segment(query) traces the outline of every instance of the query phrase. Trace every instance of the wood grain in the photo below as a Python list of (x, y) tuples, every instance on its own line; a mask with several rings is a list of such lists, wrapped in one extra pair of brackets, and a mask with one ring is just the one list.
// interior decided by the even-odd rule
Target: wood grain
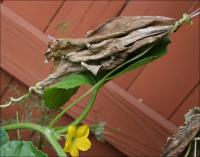
[(11, 82), (12, 80), (12, 76), (7, 73), (7, 72), (0, 68), (0, 97), (4, 96), (3, 95), (3, 94), (8, 86)]
[[(65, 1), (65, 2), (62, 7), (57, 14), (50, 24), (47, 30), (46, 29), (46, 33), (51, 35), (57, 38), (62, 37), (72, 37), (69, 35), (73, 33), (71, 32), (77, 27), (79, 27), (79, 25), (87, 12), (91, 6), (94, 2), (92, 1), (84, 1), (80, 6), (79, 3), (81, 2), (75, 1)], [(66, 28), (65, 29), (66, 33), (62, 34), (63, 33), (58, 30), (62, 27), (62, 24), (66, 24)]]
[(194, 106), (199, 106), (200, 104), (200, 86), (199, 83), (196, 87), (183, 103), (183, 105), (182, 103), (176, 112), (175, 112), (169, 120), (178, 126), (183, 125), (184, 121), (184, 116), (189, 110), (190, 109), (194, 108)]
[[(66, 1), (65, 3), (55, 18), (52, 22), (51, 25), (47, 31), (47, 33), (57, 37), (83, 37), (86, 33), (86, 32), (100, 24), (106, 20), (117, 15), (117, 14), (123, 6), (124, 4), (125, 6), (125, 1), (123, 0), (121, 1), (81, 1), (81, 5), (80, 6), (80, 1)], [(59, 31), (54, 28), (58, 25), (64, 22), (66, 22), (67, 26), (66, 34), (63, 35), (58, 32)]]
[(47, 76), (50, 71), (50, 66), (44, 64), (44, 60), (43, 55), (46, 49), (47, 38), (44, 34), (29, 23), (3, 5), (1, 5), (1, 22), (2, 20), (1, 27), (2, 34), (1, 38), (4, 40), (1, 40), (1, 67), (7, 71), (15, 77), (24, 83), (29, 86), (33, 85), (40, 80), (46, 76)]
[(20, 0), (14, 1), (6, 0), (2, 3), (5, 5), (10, 9), (23, 18), (42, 31), (43, 31), (48, 24), (52, 17), (56, 12), (56, 11), (62, 3), (63, 0), (54, 1), (50, 0), (36, 1), (38, 0), (32, 1), (26, 1)]

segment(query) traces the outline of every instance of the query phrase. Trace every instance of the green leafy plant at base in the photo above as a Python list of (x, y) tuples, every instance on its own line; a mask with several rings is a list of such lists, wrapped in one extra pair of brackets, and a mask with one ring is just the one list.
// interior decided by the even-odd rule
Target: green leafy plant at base
[(6, 131), (4, 129), (0, 129), (0, 141), (1, 145), (0, 148), (0, 156), (19, 156), (23, 157), (23, 156), (40, 157), (47, 157), (48, 155), (44, 153), (35, 147), (32, 143), (33, 142), (27, 141), (9, 141), (8, 135)]

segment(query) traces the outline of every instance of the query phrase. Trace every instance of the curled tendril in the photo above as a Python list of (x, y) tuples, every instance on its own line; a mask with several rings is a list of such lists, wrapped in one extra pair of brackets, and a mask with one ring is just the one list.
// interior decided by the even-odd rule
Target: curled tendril
[(16, 98), (10, 97), (10, 99), (8, 103), (1, 105), (0, 104), (0, 108), (4, 108), (8, 107), (14, 103), (17, 102), (19, 102), (30, 96), (30, 93), (28, 93), (18, 98)]
[(36, 86), (31, 87), (29, 88), (29, 92), (26, 94), (18, 98), (16, 98), (10, 97), (10, 99), (6, 104), (0, 105), (0, 108), (4, 108), (8, 107), (14, 103), (19, 102), (29, 97), (33, 92), (39, 95), (42, 95), (43, 93), (43, 89), (36, 85)]

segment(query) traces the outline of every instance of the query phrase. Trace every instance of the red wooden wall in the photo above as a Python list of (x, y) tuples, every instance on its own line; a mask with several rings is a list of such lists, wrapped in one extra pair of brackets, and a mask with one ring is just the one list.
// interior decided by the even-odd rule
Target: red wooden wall
[[(109, 83), (101, 90), (94, 107), (86, 122), (92, 122), (95, 115), (100, 120), (108, 122), (110, 128), (120, 128), (119, 133), (114, 134), (107, 136), (107, 141), (113, 145), (107, 143), (103, 145), (93, 140), (96, 145), (86, 155), (101, 156), (123, 156), (122, 152), (130, 156), (146, 156), (159, 155), (167, 137), (170, 136), (183, 121), (183, 115), (192, 107), (200, 104), (199, 92), (200, 86), (199, 71), (199, 54), (200, 50), (199, 45), (199, 23), (198, 18), (194, 18), (193, 26), (184, 26), (177, 32), (171, 36), (172, 42), (168, 50), (168, 54), (161, 59), (122, 76)], [(199, 7), (199, 2), (194, 0), (188, 1), (128, 1), (124, 0), (116, 1), (64, 1), (60, 0), (54, 1), (9, 1), (5, 0), (1, 5), (1, 12), (2, 16), (1, 21), (1, 96), (4, 100), (13, 94), (8, 92), (8, 85), (18, 85), (19, 89), (23, 91), (27, 90), (27, 86), (33, 85), (38, 81), (47, 76), (52, 66), (43, 64), (44, 60), (43, 55), (46, 49), (47, 37), (48, 34), (57, 37), (82, 37), (87, 31), (92, 29), (111, 17), (122, 15), (132, 16), (137, 15), (157, 15), (173, 17), (179, 19), (183, 13), (192, 11)], [(66, 119), (70, 119), (70, 116), (75, 117), (79, 115), (83, 108), (86, 101), (76, 106), (73, 111), (69, 112)], [(63, 35), (56, 30), (56, 25), (67, 22), (67, 32)], [(86, 89), (82, 88), (78, 95)], [(3, 112), (2, 117), (7, 116)]]

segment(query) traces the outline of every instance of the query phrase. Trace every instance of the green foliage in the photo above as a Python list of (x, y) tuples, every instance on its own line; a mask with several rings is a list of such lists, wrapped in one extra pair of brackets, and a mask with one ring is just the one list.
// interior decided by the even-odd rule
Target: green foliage
[(7, 133), (4, 129), (0, 129), (0, 146), (1, 146), (7, 143), (8, 141), (9, 143), (9, 138)]
[(22, 157), (28, 156), (31, 157), (47, 157), (47, 154), (44, 153), (38, 149), (33, 145), (31, 141), (9, 141), (9, 138), (7, 133), (4, 129), (0, 129), (0, 156), (5, 157), (17, 156)]
[(71, 74), (65, 77), (60, 81), (48, 88), (44, 91), (43, 97), (45, 105), (49, 107), (49, 108), (53, 108), (55, 109), (60, 107), (68, 101), (76, 92), (78, 88), (82, 85), (88, 84), (92, 85), (94, 84), (94, 80), (93, 76), (89, 73), (81, 73), (79, 74)]
[(47, 157), (47, 154), (44, 153), (35, 147), (32, 143), (33, 142), (27, 141), (13, 141), (9, 142), (0, 147), (0, 156), (7, 157), (15, 156), (22, 157), (28, 156), (31, 157)]

